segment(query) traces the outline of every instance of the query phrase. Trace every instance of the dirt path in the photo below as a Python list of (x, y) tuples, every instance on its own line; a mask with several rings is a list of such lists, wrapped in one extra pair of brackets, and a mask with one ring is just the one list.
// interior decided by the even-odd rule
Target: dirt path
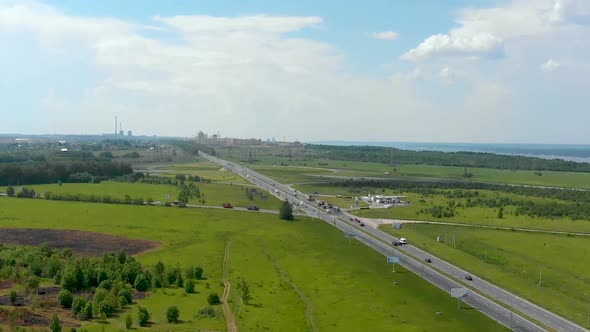
[(271, 262), (279, 274), (280, 278), (291, 286), (291, 287), (296, 293), (300, 299), (305, 305), (305, 314), (308, 327), (311, 332), (317, 332), (318, 330), (313, 319), (313, 305), (309, 299), (297, 285), (297, 284), (292, 281), (286, 271), (282, 269), (282, 268), (268, 250), (263, 249), (263, 251), (267, 257)]
[(237, 332), (237, 326), (235, 321), (235, 317), (229, 305), (229, 298), (231, 289), (231, 285), (228, 279), (228, 268), (230, 252), (231, 242), (229, 239), (226, 243), (225, 250), (223, 265), (223, 277), (224, 289), (221, 301), (224, 313), (227, 323), (227, 332)]

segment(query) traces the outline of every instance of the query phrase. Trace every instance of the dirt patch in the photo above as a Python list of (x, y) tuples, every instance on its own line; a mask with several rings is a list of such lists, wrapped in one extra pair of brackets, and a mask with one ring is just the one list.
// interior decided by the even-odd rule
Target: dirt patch
[(160, 247), (160, 242), (154, 241), (131, 239), (125, 237), (85, 231), (73, 230), (33, 229), (25, 229), (3, 228), (0, 231), (0, 243), (4, 244), (36, 246), (47, 243), (49, 247), (62, 249), (66, 248), (70, 248), (77, 254), (89, 256), (99, 256), (105, 253), (122, 250), (129, 255), (133, 255)]

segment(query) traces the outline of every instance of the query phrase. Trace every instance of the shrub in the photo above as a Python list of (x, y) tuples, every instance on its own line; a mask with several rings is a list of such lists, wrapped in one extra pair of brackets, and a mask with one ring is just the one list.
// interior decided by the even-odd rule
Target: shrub
[(108, 280), (104, 280), (99, 284), (98, 288), (102, 288), (108, 290), (110, 290), (112, 287), (112, 281), (107, 279)]
[(58, 301), (60, 305), (64, 308), (71, 308), (73, 300), (73, 297), (71, 292), (67, 290), (62, 290), (58, 295)]
[(26, 289), (29, 290), (36, 290), (40, 283), (40, 279), (36, 276), (32, 276), (28, 278), (26, 285)]
[(99, 303), (98, 311), (100, 314), (104, 314), (107, 318), (113, 315), (115, 311), (115, 308), (111, 300), (107, 298), (108, 299), (105, 299)]
[(127, 314), (125, 318), (125, 325), (127, 330), (131, 329), (133, 323), (132, 316), (129, 314)]
[(178, 276), (176, 282), (177, 286), (180, 288), (184, 287), (184, 280), (181, 273), (178, 273)]
[(211, 293), (208, 297), (208, 299), (207, 300), (210, 305), (219, 305), (221, 302), (219, 297), (217, 293)]
[(87, 302), (82, 311), (80, 317), (81, 315), (81, 319), (89, 319), (93, 317), (93, 306), (91, 302)]
[(170, 323), (174, 323), (175, 325), (178, 321), (179, 315), (179, 310), (177, 306), (170, 306), (167, 310), (166, 315), (167, 321)]
[(50, 321), (50, 330), (53, 332), (61, 332), (62, 329), (59, 317), (55, 314), (54, 313)]
[(75, 297), (72, 304), (72, 310), (75, 315), (77, 315), (81, 314), (84, 309), (87, 303), (86, 299), (82, 297)]
[(119, 297), (124, 297), (126, 301), (126, 304), (128, 304), (132, 303), (132, 296), (131, 291), (127, 288), (122, 288), (118, 293)]
[(193, 280), (191, 279), (189, 279), (185, 284), (185, 292), (189, 294), (193, 294), (195, 290), (195, 284)]
[(118, 300), (120, 308), (121, 307), (123, 307), (127, 305), (128, 303), (127, 299), (123, 296), (119, 296)]
[(151, 313), (149, 312), (147, 308), (143, 307), (140, 306), (138, 309), (138, 319), (139, 325), (143, 327), (147, 326), (151, 317)]
[(149, 289), (150, 283), (149, 279), (142, 273), (140, 273), (136, 278), (134, 284), (135, 289), (139, 291), (146, 291)]
[(214, 308), (210, 306), (208, 306), (198, 311), (198, 315), (199, 317), (208, 318), (213, 318), (216, 316), (216, 312)]
[(11, 289), (9, 296), (9, 298), (11, 305), (15, 305), (17, 299), (17, 295), (16, 291), (12, 290)]

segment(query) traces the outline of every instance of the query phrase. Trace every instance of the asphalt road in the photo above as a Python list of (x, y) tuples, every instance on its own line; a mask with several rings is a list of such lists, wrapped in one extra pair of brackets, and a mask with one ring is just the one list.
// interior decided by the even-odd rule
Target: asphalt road
[[(501, 303), (517, 310), (551, 328), (558, 331), (588, 331), (583, 328), (550, 312), (471, 274), (474, 280), (468, 281), (464, 279), (469, 273), (411, 245), (396, 247), (390, 245), (396, 238), (379, 230), (368, 227), (361, 227), (344, 213), (336, 215), (328, 213), (304, 200), (304, 195), (286, 186), (253, 171), (245, 167), (210, 156), (201, 154), (205, 157), (244, 177), (258, 186), (294, 203), (302, 203), (301, 209), (305, 211), (312, 216), (322, 219), (347, 234), (353, 234), (354, 238), (386, 256), (399, 256), (401, 265), (417, 274), (438, 287), (448, 292), (453, 288), (465, 287), (465, 283), (469, 286), (467, 294), (462, 300), (498, 322), (515, 331), (547, 331), (540, 326), (497, 303)], [(424, 258), (431, 258), (432, 263), (425, 263)]]

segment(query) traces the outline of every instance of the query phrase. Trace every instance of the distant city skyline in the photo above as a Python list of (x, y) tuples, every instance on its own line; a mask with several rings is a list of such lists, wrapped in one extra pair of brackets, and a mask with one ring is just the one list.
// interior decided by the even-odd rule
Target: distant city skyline
[(395, 2), (390, 0), (269, 2), (261, 0), (244, 2), (227, 0), (190, 2), (115, 0), (84, 2), (68, 0), (0, 0), (0, 38), (4, 43), (0, 57), (0, 132), (32, 134), (93, 134), (114, 133), (113, 117), (122, 118), (124, 134), (193, 137), (200, 130), (228, 137), (316, 141), (520, 143), (590, 143), (587, 133), (590, 79), (590, 0), (467, 0)]

